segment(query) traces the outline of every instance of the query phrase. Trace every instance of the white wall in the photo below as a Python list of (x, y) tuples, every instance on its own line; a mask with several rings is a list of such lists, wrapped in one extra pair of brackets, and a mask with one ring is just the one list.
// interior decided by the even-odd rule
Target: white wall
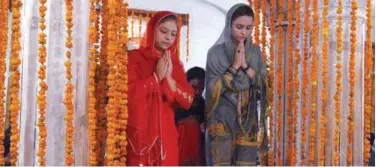
[[(130, 8), (135, 8), (149, 10), (169, 10), (174, 12), (190, 14), (190, 40), (189, 47), (190, 52), (188, 64), (185, 60), (186, 52), (186, 27), (182, 27), (182, 38), (181, 42), (182, 52), (182, 61), (186, 70), (192, 67), (197, 66), (205, 68), (206, 62), (206, 58), (208, 49), (213, 45), (221, 33), (223, 29), (225, 21), (225, 14), (216, 8), (204, 2), (205, 0), (157, 0), (153, 1), (147, 0), (126, 0), (128, 3)], [(207, 0), (205, 1), (213, 3), (226, 10), (227, 10), (233, 5), (239, 3), (248, 3), (247, 0)]]

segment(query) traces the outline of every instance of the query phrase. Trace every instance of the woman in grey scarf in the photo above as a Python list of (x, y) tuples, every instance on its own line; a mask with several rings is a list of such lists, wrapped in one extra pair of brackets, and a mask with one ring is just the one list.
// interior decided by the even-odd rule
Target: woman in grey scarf
[(216, 43), (208, 52), (206, 70), (206, 117), (207, 121), (206, 138), (206, 159), (208, 165), (255, 165), (259, 164), (261, 159), (265, 163), (268, 148), (267, 144), (266, 109), (267, 105), (266, 92), (266, 69), (262, 60), (259, 46), (252, 44), (251, 39), (254, 15), (252, 10), (247, 4), (236, 4), (228, 12), (226, 18), (226, 24), (222, 34)]

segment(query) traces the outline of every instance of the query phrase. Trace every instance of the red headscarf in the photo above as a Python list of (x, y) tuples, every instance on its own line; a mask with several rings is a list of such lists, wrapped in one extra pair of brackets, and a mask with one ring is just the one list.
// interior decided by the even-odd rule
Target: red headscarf
[[(155, 47), (155, 40), (157, 28), (160, 23), (160, 21), (169, 16), (175, 16), (177, 21), (179, 17), (175, 14), (169, 11), (159, 11), (154, 14), (148, 23), (146, 32), (145, 33), (143, 37), (142, 42), (140, 46), (140, 50), (143, 50), (144, 52), (148, 52), (147, 54), (143, 54), (148, 58), (159, 58), (161, 55), (158, 54)], [(168, 49), (169, 50), (171, 54), (171, 58), (174, 60), (175, 59), (179, 60), (178, 53), (178, 42), (180, 42), (180, 26), (181, 25), (177, 24), (177, 31), (176, 38), (174, 42)]]

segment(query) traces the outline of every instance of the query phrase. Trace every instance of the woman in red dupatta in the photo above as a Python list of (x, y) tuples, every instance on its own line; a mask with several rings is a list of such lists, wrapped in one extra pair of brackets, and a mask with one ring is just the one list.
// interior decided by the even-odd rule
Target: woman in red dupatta
[(129, 101), (128, 105), (129, 111), (129, 115), (127, 128), (128, 146), (127, 165), (132, 166), (137, 166), (141, 165), (148, 166), (152, 165), (175, 166), (179, 165), (178, 150), (178, 136), (174, 121), (174, 112), (177, 107), (186, 109), (190, 108), (193, 99), (192, 95), (193, 91), (187, 81), (183, 67), (177, 54), (177, 45), (179, 34), (179, 25), (177, 25), (177, 16), (171, 12), (165, 11), (156, 12), (149, 22), (147, 27), (147, 31), (144, 37), (143, 42), (140, 48), (129, 52), (129, 63), (128, 67), (129, 81)]

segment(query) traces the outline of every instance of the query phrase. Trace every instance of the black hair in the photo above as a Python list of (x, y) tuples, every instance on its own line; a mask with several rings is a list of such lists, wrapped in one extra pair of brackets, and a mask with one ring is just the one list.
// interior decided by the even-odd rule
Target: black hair
[(186, 72), (188, 82), (192, 80), (192, 79), (196, 79), (203, 80), (205, 79), (205, 70), (202, 68), (195, 66), (197, 67), (194, 67), (190, 69)]
[(243, 5), (245, 6), (240, 6), (240, 7), (236, 9), (231, 18), (231, 22), (232, 22), (239, 17), (244, 16), (252, 16), (250, 17), (254, 18), (254, 13), (252, 9), (253, 8), (251, 8), (248, 6), (247, 6)]
[(371, 131), (370, 136), (368, 139), (370, 142), (371, 147), (374, 143), (375, 138), (375, 134), (372, 132)]
[(165, 17), (161, 19), (162, 20), (158, 23), (161, 24), (168, 21), (177, 21), (177, 16), (173, 15), (169, 15)]

